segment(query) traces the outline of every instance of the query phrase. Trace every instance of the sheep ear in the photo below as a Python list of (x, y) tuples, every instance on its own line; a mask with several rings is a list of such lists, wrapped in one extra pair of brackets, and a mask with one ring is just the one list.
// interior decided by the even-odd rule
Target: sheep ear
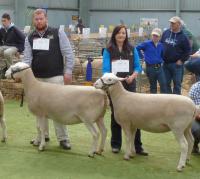
[(122, 78), (118, 77), (118, 80), (121, 81), (125, 81), (126, 79), (127, 78)]

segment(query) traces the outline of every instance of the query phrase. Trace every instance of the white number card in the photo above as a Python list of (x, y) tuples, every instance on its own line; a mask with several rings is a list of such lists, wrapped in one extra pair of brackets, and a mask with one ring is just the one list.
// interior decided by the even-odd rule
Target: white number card
[(33, 42), (33, 49), (36, 50), (49, 50), (49, 41), (50, 43), (49, 39), (45, 38), (37, 38), (39, 39), (34, 39)]
[(117, 72), (129, 72), (129, 60), (115, 60), (117, 61), (113, 61), (112, 64), (112, 73), (117, 74)]

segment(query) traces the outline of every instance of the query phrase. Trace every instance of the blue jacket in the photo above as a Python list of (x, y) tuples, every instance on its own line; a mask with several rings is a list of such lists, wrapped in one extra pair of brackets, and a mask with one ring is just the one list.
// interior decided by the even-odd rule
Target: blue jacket
[(152, 40), (149, 40), (139, 44), (136, 48), (138, 51), (139, 55), (142, 60), (143, 56), (141, 52), (141, 49), (144, 53), (144, 59), (147, 64), (156, 64), (163, 63), (163, 58), (162, 60), (163, 52), (163, 45), (159, 42), (156, 47), (154, 43)]
[(168, 30), (164, 31), (161, 39), (161, 43), (163, 43), (164, 50), (163, 57), (164, 61), (167, 63), (173, 63), (179, 60), (180, 60), (183, 62), (187, 60), (190, 54), (191, 49), (188, 38), (186, 36), (183, 32), (182, 29), (180, 32), (176, 33), (172, 32), (169, 28)]
[[(110, 73), (111, 71), (111, 65), (110, 54), (107, 49), (104, 49), (103, 54), (103, 60), (102, 71), (103, 75), (105, 73)], [(133, 65), (134, 63), (133, 70), (135, 72), (139, 72), (137, 73), (141, 72), (141, 66), (139, 60), (139, 56), (137, 51), (134, 47), (133, 51), (134, 57), (134, 61)]]

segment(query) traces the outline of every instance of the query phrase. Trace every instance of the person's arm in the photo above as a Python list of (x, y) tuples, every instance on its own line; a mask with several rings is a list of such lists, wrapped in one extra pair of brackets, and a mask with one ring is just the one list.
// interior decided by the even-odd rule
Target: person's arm
[(180, 58), (181, 59), (176, 62), (178, 64), (182, 64), (189, 58), (191, 51), (191, 49), (189, 41), (187, 37), (185, 35), (184, 41), (182, 43), (182, 49), (183, 53)]
[(140, 43), (140, 44), (136, 46), (136, 48), (138, 52), (140, 59), (144, 59), (144, 55), (140, 52), (142, 51), (140, 50), (145, 51), (146, 45), (146, 43), (144, 42), (142, 43)]
[(24, 48), (25, 46), (24, 54), (24, 58), (22, 59), (22, 63), (23, 62), (29, 65), (30, 66), (31, 66), (33, 57), (32, 54), (32, 49), (30, 44), (28, 40), (28, 37), (26, 37), (25, 42)]
[(102, 71), (103, 75), (105, 73), (110, 73), (111, 71), (111, 65), (110, 54), (107, 49), (104, 49), (103, 54), (103, 58)]
[(135, 47), (134, 50), (134, 64), (133, 68), (135, 73), (140, 73), (142, 70), (140, 63), (140, 61), (138, 53)]
[(142, 70), (140, 63), (139, 56), (136, 48), (135, 47), (133, 51), (134, 57), (134, 61), (133, 72), (131, 76), (130, 76), (126, 79), (127, 83), (131, 83), (133, 80), (137, 78), (138, 72), (139, 74)]
[(19, 29), (15, 27), (15, 31), (17, 38), (17, 43), (19, 52), (25, 51), (24, 50), (25, 36)]
[(66, 35), (64, 31), (60, 30), (59, 31), (58, 36), (59, 34), (59, 40), (60, 48), (62, 55), (63, 56), (65, 60), (64, 79), (64, 83), (67, 84), (71, 83), (72, 79), (72, 72), (74, 65), (74, 56), (69, 40)]
[(198, 51), (191, 55), (189, 56), (192, 58), (200, 58), (200, 50), (198, 50)]
[(0, 27), (0, 46), (4, 45), (3, 44), (2, 39), (3, 38), (2, 35), (1, 29), (2, 30)]

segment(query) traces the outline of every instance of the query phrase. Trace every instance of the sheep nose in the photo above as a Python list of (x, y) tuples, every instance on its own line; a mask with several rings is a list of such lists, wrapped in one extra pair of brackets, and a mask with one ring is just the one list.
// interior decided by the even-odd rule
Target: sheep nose
[(92, 85), (95, 87), (96, 87), (96, 82)]

